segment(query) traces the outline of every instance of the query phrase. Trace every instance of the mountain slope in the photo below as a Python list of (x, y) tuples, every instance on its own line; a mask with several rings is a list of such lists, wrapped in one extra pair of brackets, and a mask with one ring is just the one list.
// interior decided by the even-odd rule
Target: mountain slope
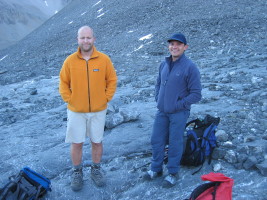
[(1, 0), (0, 3), (0, 49), (3, 49), (14, 44), (28, 34), (61, 9), (70, 1), (68, 0), (58, 0), (54, 1), (50, 0), (29, 0), (25, 1), (15, 0)]
[[(9, 55), (0, 62), (0, 71), (7, 71), (0, 83), (1, 84), (16, 82), (40, 74), (53, 75), (57, 74), (66, 55), (72, 52), (76, 49), (76, 33), (78, 28), (83, 25), (87, 24), (93, 27), (96, 33), (97, 39), (97, 46), (103, 51), (112, 56), (124, 57), (128, 54), (134, 55), (139, 54), (151, 56), (166, 53), (165, 46), (166, 38), (171, 34), (178, 31), (184, 32), (188, 37), (190, 48), (190, 52), (192, 56), (199, 55), (198, 57), (209, 57), (221, 51), (225, 55), (242, 54), (262, 54), (262, 49), (266, 49), (266, 28), (264, 24), (266, 17), (264, 10), (266, 3), (256, 1), (250, 2), (238, 1), (234, 2), (228, 1), (223, 2), (210, 0), (198, 2), (192, 1), (146, 1), (124, 1), (123, 3), (114, 0), (105, 2), (89, 1), (75, 1), (50, 19), (35, 31), (18, 44), (10, 48), (0, 52), (0, 59), (7, 55)], [(153, 37), (147, 40), (138, 40), (142, 37), (152, 33)], [(23, 56), (23, 61), (18, 62)], [(143, 48), (139, 49), (142, 44)]]

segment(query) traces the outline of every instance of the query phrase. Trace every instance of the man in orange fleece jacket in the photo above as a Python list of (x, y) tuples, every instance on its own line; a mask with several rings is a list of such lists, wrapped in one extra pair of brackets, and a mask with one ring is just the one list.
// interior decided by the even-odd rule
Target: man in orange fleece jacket
[(116, 72), (110, 59), (108, 56), (96, 50), (95, 45), (94, 47), (95, 38), (93, 30), (88, 26), (83, 26), (78, 31), (78, 50), (66, 58), (60, 72), (60, 78), (59, 91), (64, 101), (68, 104), (67, 108), (68, 116), (67, 129), (65, 142), (71, 143), (71, 157), (73, 165), (73, 173), (71, 179), (71, 188), (75, 191), (81, 190), (83, 185), (82, 158), (82, 151), (83, 145), (87, 136), (90, 137), (92, 148), (92, 156), (91, 177), (97, 186), (101, 186), (105, 185), (103, 174), (100, 165), (103, 151), (103, 147), (102, 143), (106, 116), (107, 104), (112, 98), (116, 90), (117, 80)]

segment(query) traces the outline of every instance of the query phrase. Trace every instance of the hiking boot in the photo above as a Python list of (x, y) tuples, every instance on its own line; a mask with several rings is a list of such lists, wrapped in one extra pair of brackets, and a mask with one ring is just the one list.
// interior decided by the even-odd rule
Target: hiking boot
[(78, 191), (82, 189), (83, 185), (83, 175), (82, 168), (78, 169), (74, 169), (73, 172), (73, 173), (71, 177), (71, 187), (73, 191)]
[(178, 173), (177, 175), (175, 174), (170, 174), (164, 178), (163, 185), (164, 188), (169, 188), (174, 186), (177, 182), (178, 178)]
[(103, 176), (103, 173), (102, 173), (100, 165), (92, 165), (91, 170), (91, 177), (94, 182), (97, 185), (95, 186), (102, 187), (106, 184), (105, 183)]
[(162, 171), (158, 172), (155, 172), (151, 170), (148, 171), (144, 174), (143, 179), (148, 181), (153, 180), (158, 177), (162, 176)]

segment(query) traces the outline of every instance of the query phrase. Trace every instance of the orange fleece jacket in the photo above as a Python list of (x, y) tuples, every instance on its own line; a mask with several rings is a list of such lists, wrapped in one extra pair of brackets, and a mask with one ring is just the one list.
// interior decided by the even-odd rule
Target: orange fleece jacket
[(59, 92), (63, 100), (68, 103), (68, 109), (74, 112), (96, 112), (101, 111), (107, 108), (107, 104), (112, 98), (116, 90), (117, 82), (117, 78), (116, 73), (110, 58), (106, 55), (96, 50), (94, 46), (93, 52), (90, 59), (87, 61), (83, 59), (79, 49), (74, 53), (67, 57), (63, 64), (60, 74)]

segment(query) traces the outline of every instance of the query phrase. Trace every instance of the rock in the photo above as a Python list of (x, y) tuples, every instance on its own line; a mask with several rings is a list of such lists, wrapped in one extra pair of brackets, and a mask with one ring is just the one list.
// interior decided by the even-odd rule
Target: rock
[(1, 100), (3, 101), (7, 101), (8, 99), (8, 97), (2, 97)]
[(235, 168), (239, 170), (243, 168), (243, 167), (242, 163), (236, 163), (234, 164), (233, 164)]
[(31, 90), (30, 95), (37, 95), (38, 91), (37, 93), (37, 89), (32, 89), (32, 92)]
[(105, 123), (106, 128), (110, 129), (115, 127), (119, 125), (120, 124), (122, 124), (124, 120), (123, 116), (119, 113), (113, 113), (115, 114), (111, 114), (107, 115), (106, 120), (106, 125)]
[(245, 136), (244, 140), (245, 144), (247, 142), (251, 142), (256, 140), (256, 136), (251, 135), (246, 137)]
[(221, 170), (222, 169), (222, 165), (219, 163), (217, 163), (213, 165), (213, 171), (217, 172)]
[(239, 163), (243, 163), (246, 159), (247, 161), (248, 155), (242, 153), (238, 153), (237, 156), (237, 162)]
[(226, 150), (221, 148), (215, 148), (212, 155), (212, 158), (216, 160), (221, 159), (223, 159), (226, 153)]
[(136, 111), (133, 111), (121, 110), (120, 113), (121, 116), (123, 116), (124, 122), (135, 121), (139, 119), (140, 113)]
[(253, 155), (257, 157), (259, 157), (264, 156), (267, 152), (267, 141), (265, 140), (258, 140), (260, 139), (253, 141), (252, 142), (248, 142), (240, 145), (243, 146), (247, 146), (246, 148), (250, 149), (249, 150), (249, 154)]
[(266, 177), (267, 175), (267, 160), (264, 160), (262, 163), (256, 164), (256, 166), (259, 170), (262, 175)]
[(255, 156), (251, 156), (247, 158), (247, 159), (243, 164), (244, 169), (248, 169), (246, 170), (250, 169), (257, 164), (257, 160)]
[(140, 123), (136, 126), (139, 128), (143, 128), (144, 127), (143, 123)]
[(232, 163), (232, 164), (237, 162), (237, 159), (236, 152), (235, 152), (232, 150), (228, 150), (225, 155), (224, 158), (227, 162)]
[(108, 104), (107, 113), (107, 114), (111, 113), (115, 113), (119, 112), (119, 109), (117, 105), (113, 104)]
[(232, 142), (230, 141), (225, 142), (221, 143), (221, 146), (224, 147), (229, 148), (233, 148), (234, 146)]
[(0, 74), (3, 74), (7, 72), (7, 70), (2, 70), (1, 69)]
[(237, 152), (239, 152), (241, 154), (249, 154), (249, 147), (244, 145), (240, 146), (237, 147)]
[(228, 134), (223, 130), (218, 130), (215, 134), (218, 142), (226, 142), (228, 139)]
[[(220, 147), (216, 149), (213, 157), (219, 159), (222, 165), (216, 165), (211, 169), (223, 171), (232, 177), (238, 185), (233, 191), (233, 199), (266, 199), (262, 191), (266, 190), (265, 181), (261, 174), (266, 174), (266, 164), (262, 166), (260, 175), (256, 166), (248, 173), (244, 170), (236, 170), (229, 163), (240, 169), (249, 156), (255, 156), (259, 164), (263, 163), (264, 148), (267, 140), (266, 124), (266, 99), (267, 55), (263, 51), (267, 46), (265, 22), (266, 14), (262, 10), (263, 3), (259, 1), (245, 1), (241, 4), (237, 2), (216, 0), (217, 4), (212, 1), (203, 1), (201, 5), (188, 1), (185, 6), (186, 12), (175, 15), (179, 1), (163, 1), (125, 1), (120, 1), (121, 6), (116, 5), (117, 1), (102, 1), (97, 3), (90, 1), (76, 1), (62, 13), (56, 15), (26, 38), (11, 48), (0, 52), (1, 70), (8, 66), (8, 72), (0, 75), (1, 95), (8, 97), (8, 103), (0, 102), (1, 109), (0, 124), (9, 116), (14, 116), (17, 121), (11, 125), (7, 123), (1, 127), (2, 164), (0, 168), (1, 180), (20, 168), (20, 165), (26, 165), (30, 163), (33, 168), (42, 169), (50, 161), (49, 167), (54, 189), (47, 199), (75, 199), (77, 195), (69, 189), (69, 177), (71, 170), (71, 161), (69, 157), (69, 145), (63, 144), (66, 125), (61, 119), (66, 116), (65, 104), (58, 95), (58, 73), (65, 58), (77, 49), (77, 42), (75, 38), (79, 26), (91, 20), (98, 37), (97, 48), (111, 56), (118, 75), (119, 83), (115, 97), (110, 103), (116, 103), (120, 109), (114, 107), (108, 110), (107, 126), (114, 129), (105, 131), (105, 151), (103, 159), (103, 169), (112, 169), (107, 173), (109, 183), (104, 191), (90, 187), (91, 181), (87, 176), (84, 189), (78, 196), (94, 199), (170, 199), (178, 198), (183, 200), (199, 182), (199, 176), (191, 176), (191, 170), (181, 167), (181, 182), (192, 187), (177, 188), (169, 192), (159, 189), (157, 181), (149, 186), (137, 179), (150, 162), (152, 156), (115, 160), (132, 152), (151, 149), (150, 138), (154, 115), (157, 109), (152, 94), (160, 63), (168, 53), (166, 46), (166, 38), (171, 33), (177, 31), (177, 26), (189, 36), (191, 47), (186, 53), (199, 66), (203, 88), (203, 98), (206, 103), (192, 105), (191, 117), (208, 113), (222, 117), (218, 129), (224, 130), (229, 138), (219, 135)], [(142, 120), (117, 127), (114, 127), (129, 120), (136, 109), (142, 113)], [(90, 160), (90, 145), (87, 141), (85, 160)], [(137, 39), (151, 33), (154, 37), (149, 40), (141, 41)], [(38, 95), (32, 96), (30, 92), (32, 88), (38, 88)], [(57, 77), (45, 82), (44, 76)], [(139, 166), (144, 166), (134, 173), (128, 173)], [(202, 169), (202, 173), (210, 171), (210, 166)], [(251, 6), (253, 12), (248, 12), (247, 5)], [(125, 116), (120, 112), (122, 108), (126, 109)], [(84, 172), (88, 174), (91, 170), (87, 167)], [(29, 97), (28, 104), (22, 101)], [(51, 161), (51, 152), (56, 152)], [(90, 8), (90, 12), (84, 13), (86, 8)], [(172, 19), (172, 23), (161, 23)], [(151, 54), (154, 52), (163, 52), (160, 54)], [(255, 139), (246, 139), (254, 135)], [(210, 10), (211, 3), (215, 8)], [(22, 142), (28, 145), (17, 145)], [(101, 13), (105, 16), (96, 17)], [(176, 20), (181, 17), (185, 20)], [(68, 24), (72, 19), (74, 23)], [(232, 32), (234, 24), (236, 29)], [(32, 82), (31, 71), (34, 78)], [(8, 108), (10, 112), (4, 112)]]
[(134, 111), (122, 110), (117, 113), (112, 112), (115, 111), (119, 109), (117, 109), (113, 107), (111, 107), (109, 113), (106, 118), (106, 128), (110, 129), (115, 127), (119, 125), (120, 124), (127, 122), (134, 121), (138, 120), (139, 118), (140, 113), (136, 111)]
[(31, 99), (30, 98), (26, 98), (26, 100), (25, 98), (23, 102), (26, 103), (30, 103), (31, 101)]

